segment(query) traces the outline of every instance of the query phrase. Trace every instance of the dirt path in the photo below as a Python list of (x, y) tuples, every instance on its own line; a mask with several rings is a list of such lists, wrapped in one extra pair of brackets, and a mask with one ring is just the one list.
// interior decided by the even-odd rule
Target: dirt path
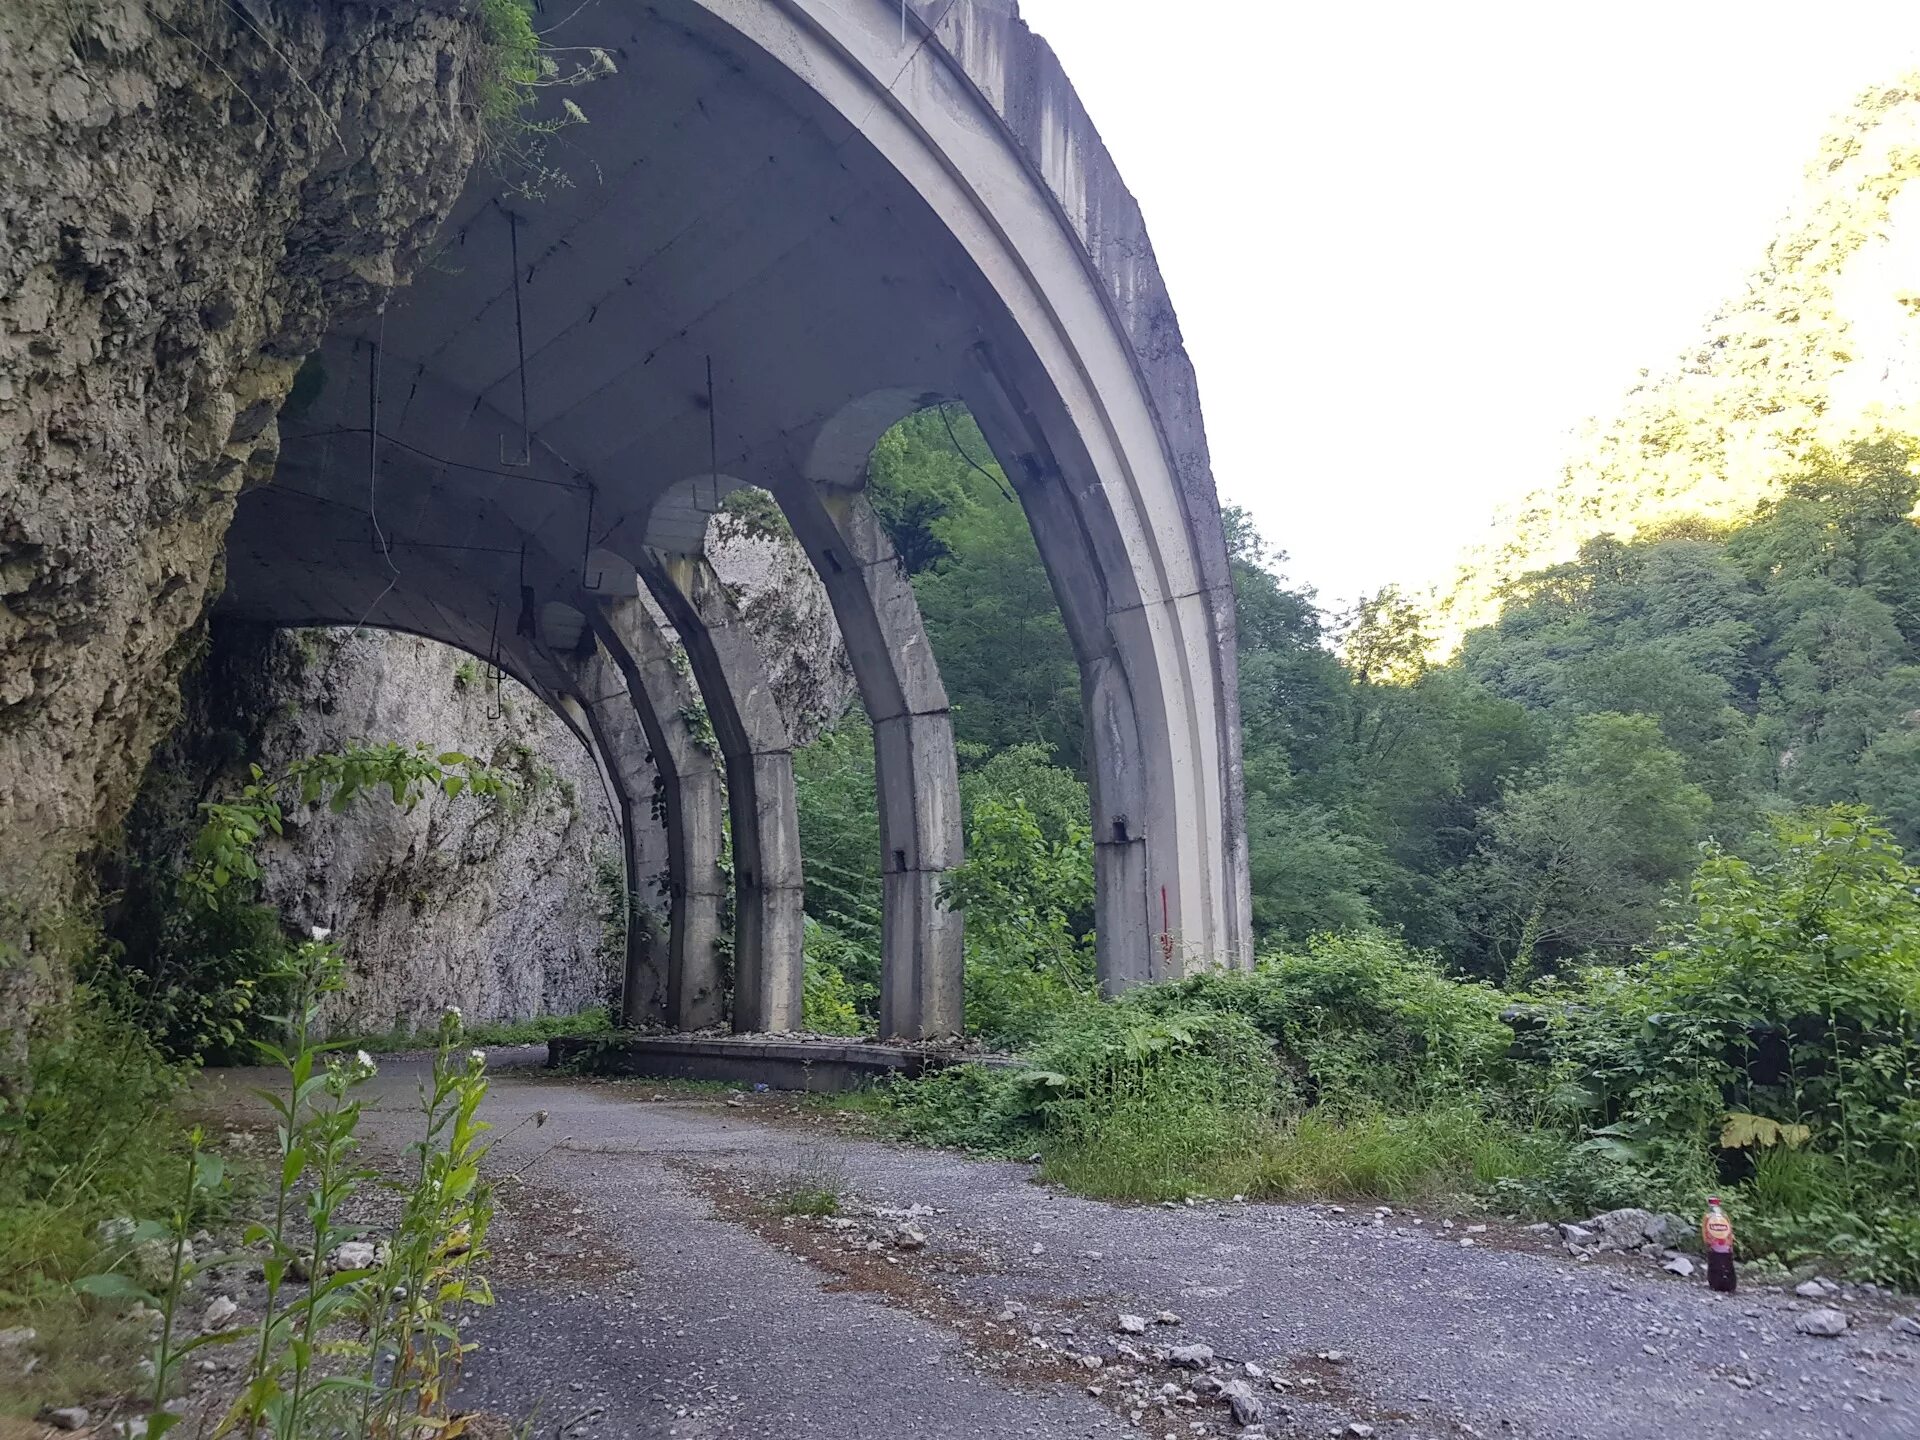
[[(494, 1270), (500, 1303), (478, 1326), (466, 1397), (496, 1413), (538, 1416), (536, 1435), (829, 1438), (1238, 1435), (1217, 1383), (1239, 1381), (1264, 1413), (1254, 1435), (1421, 1437), (1740, 1437), (1920, 1437), (1920, 1349), (1866, 1314), (1834, 1341), (1795, 1335), (1793, 1298), (1770, 1290), (1723, 1299), (1639, 1261), (1585, 1265), (1427, 1226), (1371, 1225), (1372, 1215), (1265, 1205), (1123, 1208), (1061, 1196), (1031, 1184), (1028, 1168), (838, 1138), (707, 1100), (648, 1102), (646, 1086), (557, 1081), (524, 1069), (499, 1073), (490, 1102), (504, 1184)], [(838, 1167), (856, 1200), (850, 1220), (780, 1219), (754, 1199), (799, 1170)], [(404, 1066), (388, 1065), (374, 1125), (397, 1137), (413, 1087)], [(1203, 1343), (1218, 1354), (1211, 1375), (1167, 1365), (1151, 1347)], [(1182, 1317), (1136, 1338), (1115, 1333), (1121, 1312)]]

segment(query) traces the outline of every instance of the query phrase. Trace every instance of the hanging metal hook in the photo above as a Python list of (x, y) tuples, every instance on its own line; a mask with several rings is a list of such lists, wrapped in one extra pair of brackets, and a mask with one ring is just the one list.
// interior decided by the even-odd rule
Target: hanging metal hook
[(588, 568), (593, 546), (593, 523), (597, 489), (590, 483), (588, 487), (588, 500), (583, 538), (581, 570), (583, 589), (598, 594), (603, 588), (604, 570), (596, 570), (589, 574)]

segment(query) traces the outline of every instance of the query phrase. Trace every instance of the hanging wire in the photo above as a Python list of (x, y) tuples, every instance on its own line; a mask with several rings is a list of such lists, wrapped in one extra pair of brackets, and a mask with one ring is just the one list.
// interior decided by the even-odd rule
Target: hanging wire
[(989, 471), (973, 459), (959, 439), (949, 417), (947, 406), (944, 402), (937, 407), (948, 437), (956, 453), (973, 469), (992, 482), (1008, 502), (1015, 502), (1016, 498), (1002, 478)]
[(510, 260), (512, 271), (521, 424), (522, 428), (522, 452), (517, 460), (506, 458), (503, 437), (501, 463), (517, 467), (530, 466), (532, 462), (520, 266), (518, 255), (518, 215), (510, 209), (507, 213), (510, 233)]
[(583, 532), (583, 546), (581, 564), (582, 587), (590, 592), (597, 593), (602, 590), (606, 573), (602, 570), (596, 570), (589, 576), (588, 569), (593, 547), (593, 527), (595, 504), (597, 493), (596, 488), (589, 484), (585, 524)]
[(489, 644), (489, 664), (492, 669), (494, 700), (491, 708), (486, 711), (485, 718), (491, 723), (504, 717), (504, 708), (501, 685), (502, 671), (500, 664), (499, 633), (499, 602), (496, 596), (493, 605), (493, 613)]
[[(394, 435), (382, 432), (377, 438), (386, 446), (399, 449), (441, 466), (479, 474), (573, 490), (585, 490), (592, 483), (580, 478), (562, 479), (530, 473), (497, 469), (445, 457), (400, 439)], [(301, 432), (284, 437), (289, 442), (368, 434), (364, 427), (335, 427), (325, 430)]]
[(377, 489), (379, 474), (379, 409), (386, 310), (383, 303), (380, 312), (379, 326), (370, 357), (368, 400), (368, 488), (367, 511), (377, 545), (389, 571), (389, 579), (353, 628), (352, 634), (357, 635), (368, 619), (393, 590), (401, 577), (377, 514)]

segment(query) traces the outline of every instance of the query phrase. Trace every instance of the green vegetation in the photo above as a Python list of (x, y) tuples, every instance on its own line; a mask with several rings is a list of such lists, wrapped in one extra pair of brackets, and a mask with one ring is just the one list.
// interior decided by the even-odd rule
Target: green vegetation
[(773, 1213), (788, 1216), (826, 1217), (837, 1214), (848, 1187), (847, 1172), (838, 1157), (819, 1145), (803, 1146), (791, 1170), (777, 1182), (772, 1198)]
[(226, 1063), (248, 1059), (261, 1016), (277, 1012), (286, 1000), (280, 980), (289, 970), (292, 946), (277, 911), (258, 903), (258, 845), (284, 833), (286, 805), (340, 813), (369, 793), (385, 792), (391, 802), (409, 810), (432, 789), (451, 798), (468, 793), (495, 803), (513, 803), (521, 790), (499, 771), (467, 755), (389, 744), (357, 744), (295, 761), (282, 775), (268, 776), (255, 764), (239, 794), (201, 805), (202, 824), (185, 867), (168, 883), (148, 887), (143, 908), (122, 918), (126, 948), (99, 947), (88, 969), (88, 980), (171, 1057)]
[[(502, 776), (466, 756), (390, 745), (358, 745), (297, 761), (278, 777), (254, 767), (239, 794), (201, 806), (203, 824), (164, 912), (131, 932), (148, 943), (127, 952), (102, 940), (96, 926), (67, 923), (56, 938), (73, 979), (66, 1002), (39, 1013), (27, 1041), (28, 1081), (0, 1112), (0, 1326), (30, 1324), (45, 1357), (21, 1403), (129, 1388), (132, 1363), (146, 1343), (146, 1323), (124, 1320), (125, 1301), (152, 1300), (165, 1318), (152, 1361), (156, 1415), (193, 1344), (174, 1344), (173, 1303), (196, 1269), (216, 1262), (177, 1243), (231, 1205), (231, 1179), (182, 1114), (194, 1068), (205, 1059), (267, 1058), (290, 1069), (292, 1089), (281, 1108), (280, 1201), (269, 1240), (283, 1270), (295, 1236), (288, 1188), (310, 1176), (301, 1222), (308, 1267), (351, 1235), (328, 1218), (341, 1200), (369, 1176), (353, 1163), (357, 1067), (318, 1069), (312, 1023), (340, 971), (338, 952), (322, 933), (296, 944), (257, 897), (259, 843), (282, 830), (289, 803), (341, 811), (371, 791), (410, 807), (429, 789), (499, 799), (509, 788)], [(461, 1287), (484, 1230), (462, 1209), (468, 1260), (418, 1305), (397, 1307), (383, 1298), (400, 1279), (353, 1291), (377, 1351), (376, 1308), (393, 1312), (409, 1362), (397, 1368), (370, 1352), (363, 1364), (388, 1376), (388, 1395), (404, 1391), (385, 1420), (365, 1414), (356, 1433), (397, 1433), (413, 1415), (444, 1411), (438, 1389), (458, 1354), (452, 1316), (485, 1292)], [(343, 1387), (306, 1370), (314, 1339), (346, 1315), (347, 1289), (315, 1285), (264, 1325), (243, 1405), (275, 1435), (321, 1434)], [(414, 1192), (394, 1250), (429, 1238), (475, 1191), (465, 1172), (478, 1158), (472, 1109), (486, 1089), (478, 1063), (447, 1058), (455, 1034), (444, 1025), (435, 1038), (441, 1050), (420, 1185), (437, 1180), (432, 1198)], [(157, 1246), (171, 1257), (163, 1275), (141, 1258)], [(405, 1283), (415, 1295), (424, 1270)]]
[[(604, 1006), (596, 1006), (572, 1015), (545, 1015), (522, 1021), (486, 1022), (462, 1025), (463, 1042), (475, 1047), (502, 1047), (543, 1043), (559, 1036), (608, 1033), (613, 1027), (610, 1011)], [(376, 1054), (432, 1049), (439, 1041), (439, 1028), (424, 1030), (398, 1026), (386, 1032), (359, 1036), (337, 1037), (332, 1043), (335, 1047), (357, 1049)]]
[(359, 1162), (360, 1087), (375, 1073), (370, 1058), (324, 1061), (315, 1030), (324, 996), (342, 984), (343, 961), (332, 945), (315, 939), (294, 954), (284, 1043), (258, 1042), (259, 1051), (282, 1071), (281, 1090), (262, 1092), (275, 1114), (278, 1151), (265, 1216), (247, 1226), (242, 1242), (259, 1254), (267, 1292), (259, 1322), (182, 1338), (176, 1319), (196, 1275), (235, 1256), (197, 1254), (188, 1236), (227, 1187), (222, 1157), (205, 1151), (200, 1129), (191, 1131), (169, 1203), (158, 1217), (121, 1224), (102, 1258), (115, 1264), (76, 1281), (77, 1291), (109, 1306), (147, 1305), (162, 1317), (151, 1358), (147, 1435), (162, 1435), (187, 1417), (168, 1403), (181, 1387), (183, 1361), (207, 1345), (245, 1345), (241, 1391), (215, 1432), (265, 1433), (279, 1440), (348, 1433), (385, 1438), (447, 1425), (449, 1396), (464, 1351), (459, 1328), (474, 1308), (492, 1303), (483, 1273), (492, 1188), (480, 1179), (487, 1126), (476, 1117), (488, 1085), (480, 1052), (454, 1053), (461, 1037), (456, 1016), (442, 1024), (430, 1083), (421, 1086), (422, 1138), (411, 1147), (413, 1173), (399, 1184), (401, 1215), (383, 1242), (348, 1250), (366, 1232), (343, 1219), (356, 1194), (377, 1176)]
[[(869, 494), (912, 579), (953, 705), (969, 858), (945, 892), (967, 914), (968, 1028), (1023, 1055), (1019, 1069), (962, 1068), (888, 1090), (872, 1104), (906, 1138), (1006, 1155), (1041, 1154), (1043, 1176), (1086, 1193), (1144, 1201), (1193, 1195), (1366, 1196), (1557, 1217), (1631, 1204), (1696, 1214), (1709, 1191), (1731, 1192), (1749, 1256), (1822, 1257), (1863, 1277), (1920, 1285), (1920, 952), (1920, 478), (1920, 442), (1884, 423), (1772, 430), (1776, 382), (1728, 345), (1703, 358), (1710, 382), (1635, 396), (1629, 414), (1669, 416), (1599, 465), (1624, 491), (1598, 510), (1623, 522), (1548, 569), (1489, 563), (1497, 607), (1442, 660), (1433, 616), (1392, 588), (1330, 618), (1238, 512), (1225, 517), (1236, 596), (1257, 970), (1147, 988), (1106, 1007), (1092, 1003), (1092, 861), (1075, 664), (1021, 509), (969, 418), (949, 406), (904, 420), (876, 448)], [(808, 881), (810, 1014), (872, 1022), (880, 897), (870, 731), (853, 716), (797, 758)], [(1770, 354), (1814, 354), (1839, 334), (1831, 282), (1887, 195), (1837, 196), (1853, 152), (1843, 145), (1810, 214), (1838, 227), (1830, 249), (1776, 249), (1774, 292), (1805, 262), (1806, 311), (1741, 312)], [(1718, 497), (1706, 519), (1660, 503), (1632, 515), (1627, 492), (1657, 469), (1663, 496)], [(1911, 86), (1872, 106), (1858, 133), (1920, 116)], [(1717, 467), (1755, 426), (1769, 434), (1721, 491)], [(1793, 371), (1801, 414), (1821, 410), (1819, 365)]]
[(1914, 302), (1911, 273), (1885, 261), (1906, 220), (1908, 189), (1920, 174), (1920, 70), (1865, 91), (1822, 140), (1806, 169), (1802, 194), (1743, 286), (1711, 318), (1694, 344), (1664, 374), (1642, 374), (1615, 415), (1583, 435), (1560, 476), (1510, 508), (1446, 597), (1448, 635), (1491, 621), (1502, 606), (1504, 586), (1604, 533), (1630, 537), (1677, 525), (1736, 523), (1779, 492), (1780, 481), (1804, 466), (1818, 445), (1836, 449), (1881, 426), (1908, 434), (1920, 430), (1908, 358)]
[(567, 175), (550, 161), (548, 149), (553, 136), (570, 126), (588, 123), (587, 114), (570, 98), (561, 97), (557, 114), (535, 115), (541, 90), (575, 88), (617, 71), (610, 53), (597, 47), (574, 49), (550, 45), (534, 23), (538, 9), (533, 0), (478, 0), (479, 39), (473, 88), (475, 113), (483, 156), (524, 198), (535, 199), (547, 190), (570, 183)]
[(1023, 1068), (956, 1068), (885, 1092), (884, 1119), (906, 1138), (1006, 1155), (1040, 1152), (1043, 1178), (1105, 1198), (1361, 1196), (1534, 1215), (1577, 1216), (1625, 1204), (1696, 1214), (1710, 1191), (1731, 1191), (1747, 1255), (1838, 1260), (1864, 1279), (1920, 1285), (1920, 1065), (1920, 871), (1905, 865), (1886, 831), (1839, 807), (1776, 821), (1752, 860), (1713, 850), (1699, 861), (1687, 906), (1657, 951), (1624, 967), (1598, 967), (1520, 995), (1449, 975), (1437, 961), (1375, 931), (1327, 937), (1266, 957), (1252, 973), (1218, 972), (1136, 990), (1114, 1004), (1073, 1011), (1045, 1022)]

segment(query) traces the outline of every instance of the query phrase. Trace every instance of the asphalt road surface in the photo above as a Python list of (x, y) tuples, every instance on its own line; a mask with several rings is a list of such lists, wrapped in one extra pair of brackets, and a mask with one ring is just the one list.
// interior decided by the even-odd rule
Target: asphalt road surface
[[(880, 1440), (884, 1437), (1323, 1436), (1744, 1440), (1920, 1436), (1920, 1344), (1887, 1329), (1898, 1309), (1847, 1305), (1853, 1328), (1835, 1340), (1794, 1333), (1808, 1302), (1759, 1286), (1725, 1298), (1637, 1256), (1577, 1263), (1542, 1237), (1499, 1225), (1473, 1236), (1436, 1218), (1251, 1203), (1126, 1208), (1059, 1195), (1033, 1183), (1031, 1169), (845, 1137), (833, 1121), (772, 1097), (655, 1097), (657, 1086), (553, 1079), (525, 1066), (539, 1052), (502, 1053), (488, 1107), (498, 1138), (491, 1165), (503, 1197), (492, 1238), (497, 1305), (473, 1327), (462, 1402), (533, 1426), (534, 1436)], [(385, 1066), (371, 1123), (385, 1147), (405, 1140), (414, 1081), (404, 1062)], [(843, 1202), (834, 1218), (782, 1215), (785, 1191), (835, 1191)], [(1168, 1347), (1199, 1344), (1215, 1353), (1199, 1370), (1168, 1363)], [(1260, 1419), (1245, 1430), (1218, 1387), (1236, 1387)], [(1120, 1313), (1150, 1320), (1145, 1335), (1120, 1334)]]

